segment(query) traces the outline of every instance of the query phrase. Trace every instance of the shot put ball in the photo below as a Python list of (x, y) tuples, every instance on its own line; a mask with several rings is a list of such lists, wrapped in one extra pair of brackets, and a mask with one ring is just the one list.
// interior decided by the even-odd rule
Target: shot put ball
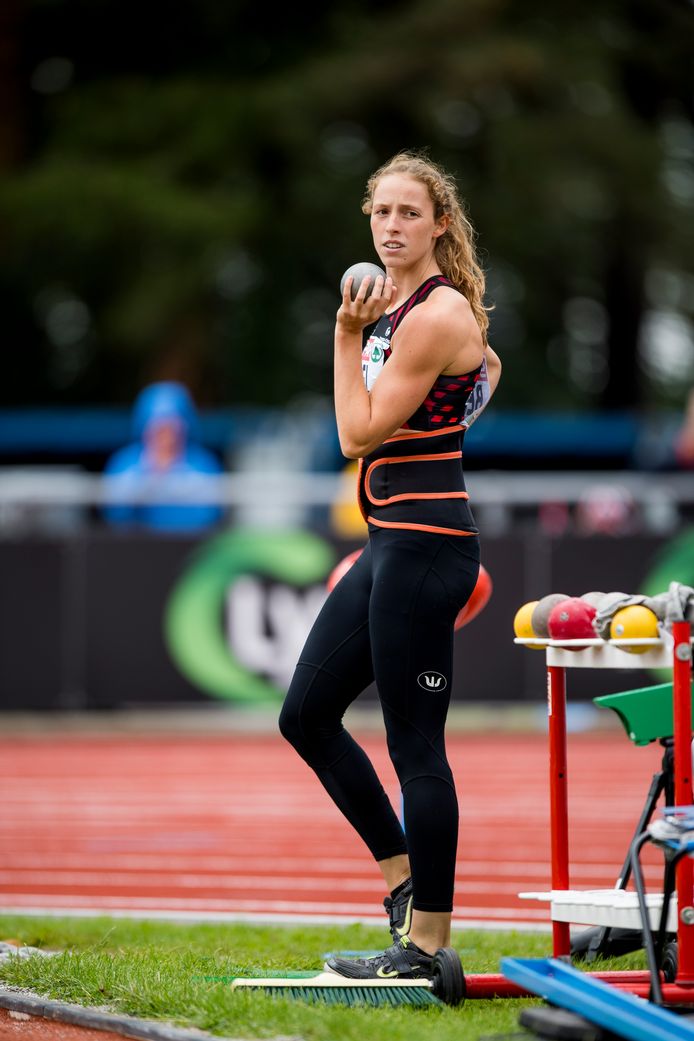
[(350, 275), (353, 279), (351, 290), (351, 299), (354, 300), (364, 278), (369, 277), (370, 279), (366, 294), (366, 299), (370, 296), (376, 280), (380, 275), (385, 281), (386, 273), (379, 266), (369, 262), (359, 262), (349, 267), (344, 273), (340, 282), (340, 293), (343, 294), (346, 281)]
[(532, 613), (531, 620), (532, 629), (535, 635), (545, 639), (549, 638), (548, 620), (552, 609), (555, 605), (569, 598), (569, 595), (564, 593), (552, 593), (540, 599)]

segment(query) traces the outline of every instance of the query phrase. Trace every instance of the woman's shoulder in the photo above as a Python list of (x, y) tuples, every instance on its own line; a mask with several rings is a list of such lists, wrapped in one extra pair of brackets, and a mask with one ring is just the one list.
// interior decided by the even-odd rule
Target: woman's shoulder
[(447, 326), (457, 333), (470, 332), (478, 327), (470, 304), (465, 295), (452, 284), (441, 284), (428, 297), (422, 304), (420, 318), (425, 321), (432, 322), (439, 326)]
[(431, 309), (422, 308), (422, 326), (412, 326), (412, 333), (414, 337), (421, 333), (431, 343), (439, 344), (446, 359), (441, 375), (473, 372), (480, 367), (485, 357), (485, 343), (470, 303), (465, 295), (453, 286), (443, 285), (425, 301), (428, 306), (431, 302)]

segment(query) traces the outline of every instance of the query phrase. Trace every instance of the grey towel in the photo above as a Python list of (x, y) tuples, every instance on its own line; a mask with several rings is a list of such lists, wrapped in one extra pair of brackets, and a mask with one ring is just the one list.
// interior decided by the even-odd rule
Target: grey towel
[(616, 612), (625, 607), (636, 605), (642, 605), (653, 611), (657, 617), (661, 626), (669, 629), (673, 621), (685, 621), (694, 622), (694, 589), (677, 582), (671, 582), (668, 590), (653, 597), (615, 592), (606, 594), (600, 604), (593, 622), (594, 627), (598, 635), (605, 640), (610, 640), (610, 623)]

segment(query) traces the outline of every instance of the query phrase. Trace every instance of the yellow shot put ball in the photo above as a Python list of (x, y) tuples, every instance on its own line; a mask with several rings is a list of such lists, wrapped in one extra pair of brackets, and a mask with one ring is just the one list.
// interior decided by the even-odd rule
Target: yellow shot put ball
[[(514, 632), (517, 637), (526, 639), (536, 635), (532, 627), (531, 620), (533, 611), (538, 602), (535, 600), (522, 605), (515, 614), (513, 624)], [(543, 646), (539, 644), (525, 644), (524, 646), (534, 649), (543, 649)]]
[[(616, 612), (610, 623), (610, 638), (615, 639), (629, 639), (642, 637), (650, 639), (658, 637), (658, 619), (654, 612), (642, 605), (632, 605), (623, 608)], [(651, 645), (641, 645), (637, 644), (620, 648), (631, 653), (641, 654), (647, 652)]]

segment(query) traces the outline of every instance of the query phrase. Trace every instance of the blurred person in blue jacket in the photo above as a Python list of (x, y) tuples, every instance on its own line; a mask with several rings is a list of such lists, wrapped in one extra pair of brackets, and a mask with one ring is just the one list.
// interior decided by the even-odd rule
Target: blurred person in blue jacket
[(218, 505), (204, 501), (204, 479), (222, 473), (222, 467), (215, 455), (197, 442), (197, 412), (186, 386), (175, 382), (158, 382), (143, 388), (135, 402), (133, 412), (133, 442), (113, 454), (107, 462), (104, 473), (107, 484), (107, 504), (104, 509), (104, 517), (112, 525), (137, 527), (160, 531), (185, 533), (203, 530), (218, 524), (223, 518), (223, 509)]

